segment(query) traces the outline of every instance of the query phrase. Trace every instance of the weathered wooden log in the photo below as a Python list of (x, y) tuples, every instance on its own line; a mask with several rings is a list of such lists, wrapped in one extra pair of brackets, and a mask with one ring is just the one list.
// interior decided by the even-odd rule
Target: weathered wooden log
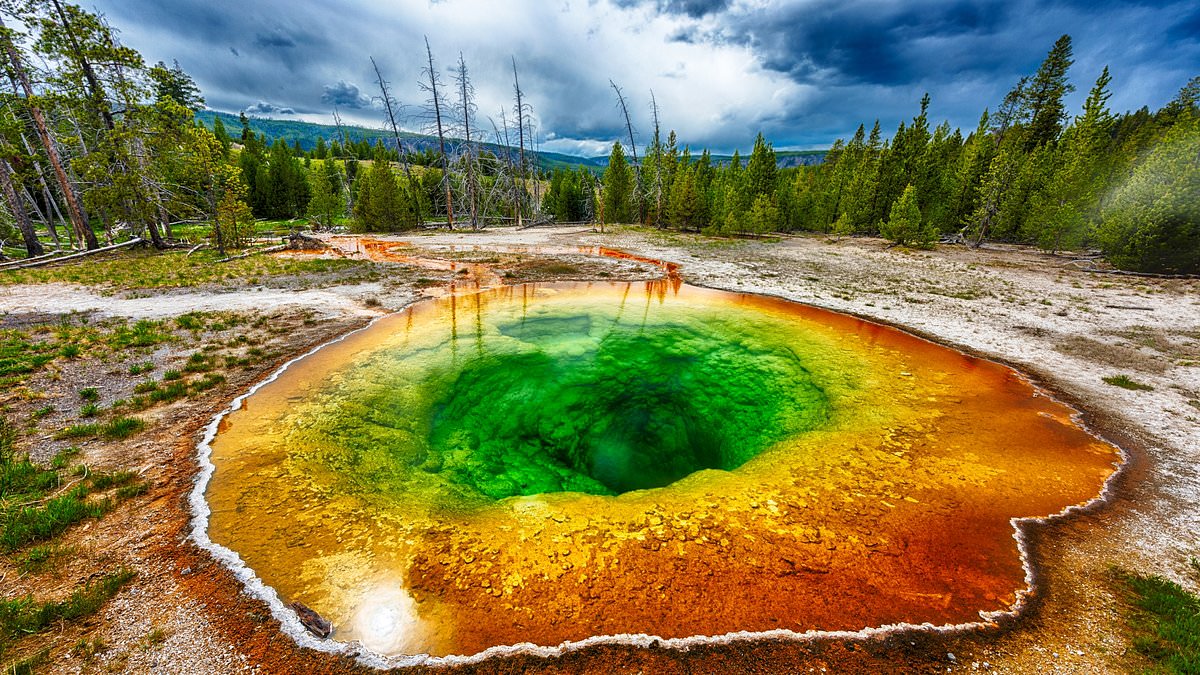
[(101, 253), (108, 252), (146, 243), (142, 238), (135, 238), (128, 241), (99, 248), (69, 255), (50, 258), (33, 262), (23, 262), (20, 264), (10, 266), (4, 269), (21, 269), (37, 267), (56, 263), (69, 261), (86, 257)]
[(296, 614), (302, 625), (311, 633), (315, 636), (322, 639), (326, 639), (331, 636), (333, 629), (331, 622), (323, 618), (315, 611), (298, 601), (294, 601), (288, 605)]

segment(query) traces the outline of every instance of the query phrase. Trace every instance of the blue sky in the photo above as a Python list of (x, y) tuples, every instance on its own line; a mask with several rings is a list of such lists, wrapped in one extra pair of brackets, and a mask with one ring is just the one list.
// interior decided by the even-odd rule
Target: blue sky
[(1076, 111), (1101, 69), (1108, 64), (1113, 75), (1111, 107), (1118, 111), (1163, 105), (1200, 69), (1200, 3), (1051, 0), (889, 2), (881, 0), (481, 0), (304, 2), (293, 0), (101, 0), (93, 3), (150, 62), (176, 59), (199, 83), (212, 109), (326, 122), (335, 104), (346, 120), (375, 127), (382, 123), (369, 57), (374, 56), (401, 102), (413, 106), (404, 126), (421, 131), (423, 94), (417, 87), (427, 35), (440, 69), (448, 69), (462, 52), (477, 91), (480, 128), (512, 105), (511, 60), (515, 56), (525, 93), (532, 104), (542, 149), (581, 154), (600, 154), (624, 132), (609, 80), (621, 86), (628, 98), (640, 145), (651, 135), (650, 91), (655, 93), (664, 129), (676, 129), (682, 143), (718, 150), (748, 149), (759, 130), (779, 148), (822, 148), (878, 117), (889, 136), (901, 119), (911, 118), (923, 93), (932, 95), (931, 119), (971, 130), (984, 107), (994, 108), (1020, 76), (1033, 73), (1057, 37), (1066, 32), (1075, 40), (1070, 109)]

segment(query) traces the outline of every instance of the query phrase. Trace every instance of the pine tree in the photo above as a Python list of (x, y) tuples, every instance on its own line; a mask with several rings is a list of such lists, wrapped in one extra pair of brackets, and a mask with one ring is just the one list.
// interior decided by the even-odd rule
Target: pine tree
[(1065, 34), (1057, 40), (1024, 92), (1025, 105), (1029, 112), (1029, 133), (1026, 139), (1026, 151), (1031, 150), (1036, 147), (1052, 142), (1058, 138), (1066, 115), (1063, 100), (1066, 94), (1074, 91), (1074, 87), (1067, 82), (1067, 71), (1073, 63), (1071, 37)]
[(684, 165), (676, 170), (674, 180), (670, 190), (669, 211), (669, 219), (671, 226), (683, 230), (697, 230), (702, 226), (703, 204), (696, 185), (696, 172), (694, 168)]
[(1200, 274), (1200, 115), (1184, 111), (1146, 159), (1136, 167), (1128, 181), (1123, 184), (1103, 211), (1103, 222), (1096, 235), (1110, 261), (1117, 267), (1145, 272), (1184, 274)]
[(307, 205), (307, 215), (321, 228), (330, 228), (342, 211), (343, 202), (340, 192), (341, 181), (340, 172), (332, 161), (327, 161), (322, 168), (312, 172), (311, 183), (311, 197)]
[(615, 223), (629, 223), (636, 220), (635, 204), (632, 200), (634, 185), (633, 175), (625, 159), (623, 148), (619, 142), (615, 141), (603, 179), (603, 222), (610, 224)]
[(772, 146), (765, 141), (761, 131), (756, 137), (752, 153), (745, 170), (743, 182), (743, 188), (746, 194), (746, 201), (751, 203), (759, 197), (774, 194), (777, 172), (777, 165), (776, 156)]
[(1108, 88), (1111, 78), (1106, 66), (1085, 102), (1084, 113), (1065, 133), (1054, 159), (1055, 170), (1042, 189), (1034, 196), (1030, 221), (1032, 238), (1043, 248), (1052, 252), (1078, 247), (1084, 240), (1107, 176), (1104, 166), (1104, 158), (1110, 142), (1114, 120), (1106, 105), (1109, 96)]
[(923, 222), (921, 212), (917, 202), (916, 188), (909, 184), (891, 207), (888, 220), (881, 224), (880, 231), (883, 237), (899, 245), (911, 245), (919, 247), (929, 247), (936, 238), (936, 231), (928, 224)]

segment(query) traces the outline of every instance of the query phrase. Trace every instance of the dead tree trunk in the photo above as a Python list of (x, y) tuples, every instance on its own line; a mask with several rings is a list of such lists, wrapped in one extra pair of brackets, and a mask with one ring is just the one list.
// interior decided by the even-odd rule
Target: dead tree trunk
[(654, 183), (654, 212), (652, 217), (653, 223), (656, 227), (663, 227), (662, 216), (664, 211), (663, 196), (662, 166), (663, 158), (658, 111), (655, 95), (651, 89), (651, 95), (654, 132), (653, 151), (655, 155), (654, 166), (655, 170)]
[(29, 259), (44, 254), (44, 249), (37, 236), (24, 204), (14, 186), (12, 173), (7, 161), (0, 160), (0, 189), (21, 233)]
[(525, 111), (523, 101), (523, 93), (519, 85), (516, 63), (514, 56), (512, 60), (514, 79), (514, 86), (516, 101), (516, 109), (519, 138), (519, 162), (520, 184), (517, 191), (517, 221), (518, 227), (522, 225), (524, 194), (527, 170), (526, 166), (524, 138), (524, 125)]
[(446, 198), (447, 222), (448, 227), (451, 231), (454, 227), (453, 214), (453, 201), (450, 175), (445, 143), (444, 131), (442, 122), (441, 107), (438, 91), (439, 78), (434, 66), (431, 50), (427, 36), (425, 40), (427, 52), (429, 86), (433, 99), (433, 106), (441, 156), (441, 162)]
[[(346, 158), (349, 153), (349, 140), (348, 135), (343, 126), (340, 116), (336, 107), (333, 109), (333, 118), (338, 131), (342, 138), (342, 145), (341, 143), (343, 164), (346, 165)], [(351, 189), (349, 173), (347, 170), (344, 184), (345, 194), (346, 216), (353, 217), (353, 190)]]
[(644, 218), (644, 201), (641, 188), (642, 182), (641, 178), (640, 163), (638, 159), (633, 130), (625, 99), (620, 88), (610, 78), (610, 84), (616, 93), (619, 105), (622, 111), (624, 118), (630, 142), (630, 148), (633, 160), (633, 164), (635, 171), (635, 180), (634, 191), (637, 196), (639, 222)]
[(87, 221), (86, 214), (77, 199), (41, 110), (36, 103), (36, 96), (28, 75), (12, 40), (1, 18), (0, 21), (0, 39), (3, 43), (13, 73), (25, 94), (28, 106), (40, 139), (45, 149), (66, 202), (72, 225), (78, 238), (85, 243), (89, 251), (98, 248), (99, 244), (95, 235)]
[(470, 215), (470, 222), (472, 229), (479, 229), (474, 168), (474, 160), (471, 136), (471, 117), (473, 105), (472, 97), (473, 93), (464, 59), (461, 51), (456, 77), (460, 92), (460, 101), (463, 123), (464, 135), (466, 182), (465, 189)]
[[(372, 56), (371, 62), (375, 71), (390, 125), (392, 129), (397, 146), (397, 151), (403, 166), (410, 189), (419, 189), (414, 182), (409, 164), (405, 157), (405, 152), (399, 131), (394, 108), (396, 102), (392, 98), (379, 68)], [(414, 194), (413, 203), (417, 225), (422, 224), (422, 216), (420, 206), (420, 198)]]

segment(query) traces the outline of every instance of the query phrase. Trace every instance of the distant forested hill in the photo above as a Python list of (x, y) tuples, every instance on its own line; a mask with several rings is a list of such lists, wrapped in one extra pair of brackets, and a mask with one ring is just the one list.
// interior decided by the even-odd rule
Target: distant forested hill
[[(298, 142), (303, 150), (310, 151), (316, 147), (318, 138), (322, 138), (328, 143), (341, 137), (336, 126), (298, 121), (248, 117), (251, 131), (264, 135), (271, 141), (282, 138), (290, 145)], [(539, 168), (549, 171), (560, 168), (584, 167), (598, 174), (607, 166), (608, 157), (583, 157), (543, 151), (537, 153)], [(776, 151), (778, 167), (810, 166), (820, 164), (826, 152), (822, 150), (804, 151)], [(358, 126), (343, 125), (343, 129), (352, 142), (365, 141), (373, 146), (379, 140), (389, 147), (394, 145), (393, 134), (389, 131)], [(231, 136), (237, 137), (241, 126), (238, 115), (210, 110), (196, 112), (196, 117), (211, 129), (214, 118), (219, 117)], [(401, 138), (413, 151), (435, 151), (438, 142), (435, 136), (401, 132)], [(712, 155), (715, 164), (728, 164), (733, 158), (729, 155)], [(495, 154), (501, 154), (499, 145), (488, 143), (482, 144)]]

